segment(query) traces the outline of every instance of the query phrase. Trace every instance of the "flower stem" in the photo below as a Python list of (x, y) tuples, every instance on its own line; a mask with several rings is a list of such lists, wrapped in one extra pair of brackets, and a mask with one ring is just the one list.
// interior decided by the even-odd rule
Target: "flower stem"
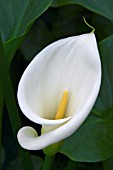
[(1, 37), (0, 35), (0, 79), (3, 92), (3, 94), (6, 105), (9, 115), (10, 121), (12, 126), (13, 134), (14, 132), (15, 141), (18, 147), (18, 149), (20, 156), (21, 159), (23, 164), (24, 170), (33, 170), (33, 167), (31, 159), (29, 153), (26, 151), (21, 149), (17, 143), (16, 136), (17, 136), (17, 132), (21, 126), (21, 123), (18, 111), (16, 104), (15, 97), (14, 97), (12, 85), (9, 74), (9, 71), (6, 58), (4, 53), (4, 49)]
[(54, 160), (55, 156), (46, 156), (44, 162), (43, 163), (42, 170), (51, 170), (52, 168), (52, 167)]
[(2, 150), (1, 152), (2, 146), (2, 123), (3, 109), (3, 95), (2, 91), (1, 80), (0, 83), (0, 170), (2, 169), (2, 152), (1, 154)]

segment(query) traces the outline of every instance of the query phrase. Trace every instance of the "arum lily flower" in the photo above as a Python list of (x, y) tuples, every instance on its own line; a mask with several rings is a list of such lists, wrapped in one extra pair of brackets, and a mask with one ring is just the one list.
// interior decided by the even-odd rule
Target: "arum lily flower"
[(17, 136), (20, 144), (23, 148), (30, 150), (37, 150), (45, 148), (50, 145), (58, 142), (68, 137), (74, 133), (80, 126), (88, 116), (94, 104), (98, 94), (101, 82), (101, 66), (100, 59), (95, 36), (94, 33), (90, 33), (81, 35), (77, 36), (74, 36), (56, 41), (45, 48), (37, 55), (29, 65), (25, 71), (19, 83), (18, 92), (18, 99), (19, 105), (23, 113), (27, 118), (36, 123), (42, 125), (42, 133), (39, 137), (36, 130), (31, 127), (27, 126), (20, 129)]

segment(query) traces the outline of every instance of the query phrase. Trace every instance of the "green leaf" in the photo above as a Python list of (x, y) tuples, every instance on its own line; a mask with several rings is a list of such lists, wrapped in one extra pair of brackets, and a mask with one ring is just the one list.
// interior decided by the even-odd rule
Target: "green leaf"
[(70, 36), (77, 35), (91, 31), (91, 29), (86, 26), (81, 18), (83, 17), (83, 13), (85, 13), (85, 16), (88, 16), (88, 23), (90, 23), (96, 30), (96, 34), (98, 41), (98, 42), (113, 34), (113, 22), (112, 22), (106, 18), (88, 11), (89, 10), (84, 10), (84, 8), (80, 6), (74, 5), (68, 5), (60, 8), (52, 8), (48, 9), (48, 11), (34, 23), (30, 31), (27, 35), (25, 39), (19, 49), (21, 52), (26, 61), (30, 62), (33, 57), (46, 46), (56, 40), (66, 37)]
[(92, 13), (92, 18), (90, 19), (91, 23), (89, 24), (93, 25), (96, 31), (96, 36), (98, 40), (98, 42), (99, 42), (112, 35), (113, 35), (113, 22), (112, 22), (106, 18), (99, 15), (95, 14)]
[(61, 6), (63, 5), (76, 4), (80, 5), (88, 9), (89, 10), (90, 10), (103, 16), (107, 18), (113, 22), (113, 0), (108, 0), (110, 1), (106, 0), (53, 0), (52, 6), (55, 7)]
[(60, 154), (56, 153), (58, 154), (55, 156), (55, 158), (52, 170), (103, 170), (103, 167), (101, 163), (100, 162), (98, 163), (91, 163), (77, 162), (73, 161), (65, 156), (66, 155)]
[(39, 0), (15, 0), (1, 0), (0, 3), (0, 28), (5, 49), (5, 53), (8, 61), (8, 63), (10, 63), (17, 49), (22, 41), (24, 37), (31, 27), (34, 21), (48, 8), (51, 3), (52, 0), (43, 0), (45, 1)]
[(99, 46), (101, 57), (103, 74), (102, 79), (102, 84), (99, 96), (97, 101), (92, 111), (92, 112), (87, 119), (83, 124), (73, 135), (66, 139), (63, 146), (60, 151), (62, 153), (66, 155), (72, 159), (72, 160), (84, 162), (96, 162), (107, 159), (113, 156), (113, 104), (113, 75), (112, 71), (113, 65), (113, 36), (110, 36), (110, 37), (106, 39), (99, 44)]

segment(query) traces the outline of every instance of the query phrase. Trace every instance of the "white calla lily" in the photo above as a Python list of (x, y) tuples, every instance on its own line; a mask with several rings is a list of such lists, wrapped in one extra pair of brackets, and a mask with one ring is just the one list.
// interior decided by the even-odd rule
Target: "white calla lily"
[[(33, 60), (27, 68), (24, 73), (20, 81), (18, 89), (18, 99), (19, 105), (24, 115), (29, 119), (34, 122), (42, 125), (44, 132), (40, 137), (37, 133), (32, 127), (24, 127), (20, 129), (17, 136), (20, 144), (23, 148), (30, 150), (37, 150), (42, 149), (52, 144), (60, 141), (66, 138), (74, 133), (84, 121), (87, 117), (91, 110), (94, 104), (98, 94), (100, 86), (101, 80), (101, 66), (99, 54), (97, 47), (96, 39), (94, 33), (88, 33), (90, 34), (85, 34), (62, 39), (53, 43), (42, 50)], [(68, 93), (68, 101), (67, 106), (65, 112), (64, 118), (59, 119), (55, 120), (55, 118), (60, 101), (66, 90)]]

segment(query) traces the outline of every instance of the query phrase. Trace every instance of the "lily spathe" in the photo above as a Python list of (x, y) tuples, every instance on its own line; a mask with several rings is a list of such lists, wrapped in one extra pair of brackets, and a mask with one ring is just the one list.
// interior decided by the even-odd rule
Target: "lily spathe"
[(100, 88), (101, 80), (101, 67), (100, 58), (94, 33), (90, 33), (81, 35), (77, 36), (74, 36), (56, 41), (45, 48), (37, 55), (29, 65), (23, 74), (18, 87), (18, 99), (19, 105), (23, 113), (27, 118), (36, 123), (42, 125), (42, 133), (39, 137), (36, 130), (31, 127), (27, 126), (20, 129), (17, 135), (19, 143), (23, 148), (30, 150), (37, 150), (45, 148), (50, 145), (58, 142), (68, 137), (74, 133), (80, 126), (88, 116), (95, 102)]

